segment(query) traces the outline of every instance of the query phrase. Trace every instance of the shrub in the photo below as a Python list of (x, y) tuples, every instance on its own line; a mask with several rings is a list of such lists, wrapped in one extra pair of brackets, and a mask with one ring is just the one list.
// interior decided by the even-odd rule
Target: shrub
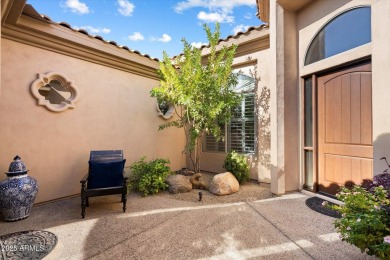
[(390, 174), (388, 173), (384, 173), (374, 176), (372, 181), (370, 180), (366, 181), (363, 185), (363, 187), (367, 189), (368, 191), (373, 192), (376, 186), (377, 187), (382, 186), (388, 193), (387, 197), (390, 199)]
[(130, 189), (134, 189), (140, 192), (145, 196), (149, 194), (156, 194), (160, 191), (165, 190), (168, 186), (165, 181), (168, 175), (172, 173), (169, 166), (166, 164), (169, 164), (169, 160), (163, 159), (156, 159), (149, 162), (145, 162), (145, 157), (142, 157), (139, 161), (135, 162), (130, 166), (131, 174), (128, 185)]
[(388, 197), (387, 190), (383, 186), (373, 187), (370, 192), (361, 186), (357, 185), (351, 189), (343, 188), (336, 196), (346, 205), (332, 205), (331, 208), (340, 212), (342, 217), (333, 223), (340, 234), (342, 241), (345, 241), (356, 246), (362, 251), (370, 255), (374, 255), (382, 259), (390, 259), (390, 216), (386, 209), (390, 204)]
[(249, 166), (246, 158), (245, 155), (241, 155), (235, 152), (235, 151), (231, 151), (233, 152), (228, 153), (226, 158), (225, 159), (223, 167), (228, 171), (232, 173), (237, 179), (239, 183), (242, 183), (248, 180), (249, 180)]

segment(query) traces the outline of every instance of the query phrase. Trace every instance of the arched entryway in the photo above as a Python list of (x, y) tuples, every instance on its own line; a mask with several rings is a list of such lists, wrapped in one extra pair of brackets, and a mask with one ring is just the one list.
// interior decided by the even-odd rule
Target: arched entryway
[[(328, 68), (303, 78), (302, 98), (303, 114), (302, 135), (304, 188), (334, 196), (341, 186), (350, 186), (354, 184), (359, 184), (365, 179), (369, 179), (373, 177), (372, 114), (372, 95), (371, 62), (369, 56), (363, 61), (351, 61), (347, 64), (334, 68)], [(371, 8), (367, 6), (359, 6), (340, 13), (324, 25), (313, 38), (307, 49), (304, 65), (309, 66), (313, 63), (319, 63), (328, 58), (337, 59), (337, 54), (348, 51), (360, 46), (371, 42)]]

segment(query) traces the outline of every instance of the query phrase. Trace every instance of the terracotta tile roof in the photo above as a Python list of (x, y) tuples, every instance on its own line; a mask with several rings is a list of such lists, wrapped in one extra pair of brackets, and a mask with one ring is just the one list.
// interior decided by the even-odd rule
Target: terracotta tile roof
[[(261, 24), (263, 25), (256, 26), (252, 26), (248, 28), (245, 32), (239, 32), (234, 35), (228, 35), (226, 38), (218, 40), (218, 44), (222, 42), (226, 42), (230, 39), (232, 38), (237, 39), (241, 37), (243, 35), (248, 35), (251, 31), (256, 30), (260, 30), (267, 29), (270, 27), (266, 24)], [(200, 47), (201, 50), (205, 48), (210, 47), (210, 44), (205, 44)], [(173, 57), (171, 58), (173, 59), (179, 56), (183, 55), (183, 53), (180, 54)]]
[[(268, 29), (268, 25), (264, 24), (257, 26), (252, 26), (248, 28), (245, 32), (239, 32), (234, 35), (229, 35), (224, 39), (219, 39), (218, 43), (222, 42), (222, 41), (226, 42), (230, 39), (233, 38), (237, 39), (238, 38), (242, 35), (245, 35), (254, 30), (261, 29), (261, 30), (266, 29)], [(209, 47), (209, 45), (204, 45), (200, 48), (203, 49), (205, 47)]]
[[(65, 22), (58, 22), (60, 23), (54, 22), (49, 16), (42, 14), (38, 14), (42, 17), (39, 18), (42, 18), (51, 24), (58, 26), (61, 26), (69, 29), (73, 31), (78, 33), (83, 34), (91, 38), (94, 38), (103, 42), (106, 43), (113, 45), (117, 47), (139, 55), (152, 60), (159, 61), (159, 59), (157, 58), (152, 58), (150, 55), (146, 54), (142, 54), (140, 51), (131, 49), (129, 47), (125, 46), (119, 45), (114, 41), (109, 41), (105, 40), (102, 36), (89, 34), (85, 29), (74, 29), (69, 23)], [(32, 16), (30, 12), (29, 14), (26, 15)], [(35, 15), (34, 18), (36, 18)]]
[[(38, 14), (34, 8), (30, 4), (26, 4), (24, 12), (31, 17), (42, 19), (42, 18), (51, 24), (64, 27), (76, 32), (83, 34), (89, 37), (94, 38), (101, 41), (106, 43), (111, 44), (117, 47), (139, 55), (152, 60), (159, 61), (159, 58), (153, 58), (147, 54), (143, 54), (137, 50), (133, 50), (126, 46), (119, 45), (114, 41), (106, 41), (102, 36), (98, 35), (90, 35), (86, 30), (82, 29), (76, 29), (72, 28), (70, 24), (66, 22), (54, 22), (49, 16), (39, 13), (40, 17), (36, 17), (35, 13)], [(222, 42), (226, 42), (232, 38), (238, 39), (241, 35), (248, 35), (251, 31), (261, 29), (259, 30), (268, 29), (268, 24), (261, 24), (263, 25), (249, 27), (245, 32), (239, 32), (234, 35), (229, 35), (223, 39), (219, 39), (218, 43)], [(210, 46), (209, 44), (203, 45), (199, 48), (202, 49)], [(181, 54), (173, 56), (172, 59), (173, 59), (184, 54), (182, 52)]]

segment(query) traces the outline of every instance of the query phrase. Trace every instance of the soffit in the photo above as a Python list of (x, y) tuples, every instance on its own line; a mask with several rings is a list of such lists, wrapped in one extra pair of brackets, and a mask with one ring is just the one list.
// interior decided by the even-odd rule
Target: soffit
[(270, 5), (270, 0), (256, 0), (257, 6), (257, 14), (256, 14), (258, 18), (264, 22), (269, 23), (269, 19)]
[(308, 4), (316, 0), (277, 0), (278, 4), (285, 10), (292, 11), (296, 11), (302, 8)]

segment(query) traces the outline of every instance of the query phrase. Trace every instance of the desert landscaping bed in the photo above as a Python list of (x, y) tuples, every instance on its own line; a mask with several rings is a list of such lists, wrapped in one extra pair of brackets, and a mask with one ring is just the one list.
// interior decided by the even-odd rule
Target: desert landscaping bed
[[(192, 189), (191, 191), (184, 193), (172, 194), (167, 191), (162, 192), (157, 196), (166, 196), (172, 199), (180, 200), (185, 201), (198, 202), (204, 204), (226, 203), (230, 203), (246, 201), (252, 201), (264, 199), (273, 197), (270, 189), (270, 185), (261, 183), (260, 184), (256, 181), (251, 180), (241, 184), (238, 192), (229, 195), (225, 195), (221, 196), (215, 195), (210, 192), (206, 190), (200, 189)], [(202, 177), (205, 182), (209, 184), (215, 174), (214, 173), (202, 172)], [(199, 201), (199, 192), (202, 192), (202, 201)]]

